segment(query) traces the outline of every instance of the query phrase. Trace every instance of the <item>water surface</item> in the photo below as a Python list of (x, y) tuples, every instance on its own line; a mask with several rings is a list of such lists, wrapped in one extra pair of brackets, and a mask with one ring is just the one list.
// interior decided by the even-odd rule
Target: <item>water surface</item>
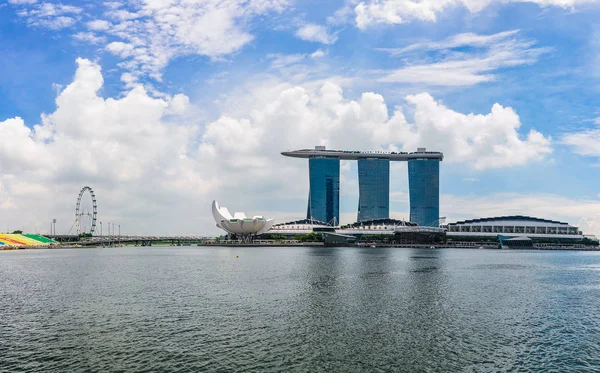
[(588, 372), (600, 371), (600, 252), (580, 252), (342, 248), (247, 248), (155, 247), (17, 251), (0, 253), (0, 372), (436, 372), (525, 371)]

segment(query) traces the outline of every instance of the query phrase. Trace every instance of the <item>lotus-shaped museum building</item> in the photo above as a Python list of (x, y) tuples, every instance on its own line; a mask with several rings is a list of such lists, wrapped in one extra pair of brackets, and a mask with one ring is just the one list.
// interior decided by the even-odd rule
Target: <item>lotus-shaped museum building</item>
[(269, 230), (274, 223), (274, 219), (266, 219), (262, 216), (256, 216), (249, 218), (242, 212), (235, 212), (233, 217), (226, 207), (220, 207), (217, 201), (213, 201), (212, 207), (212, 211), (217, 227), (222, 229), (231, 234), (242, 235), (246, 236), (263, 234)]

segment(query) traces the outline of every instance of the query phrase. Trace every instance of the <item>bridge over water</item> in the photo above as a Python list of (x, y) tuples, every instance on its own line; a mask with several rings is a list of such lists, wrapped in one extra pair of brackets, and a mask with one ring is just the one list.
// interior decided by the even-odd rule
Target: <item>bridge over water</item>
[(173, 245), (186, 245), (204, 243), (217, 240), (215, 236), (204, 235), (194, 236), (147, 236), (139, 235), (115, 236), (111, 235), (86, 237), (80, 237), (76, 235), (54, 235), (49, 237), (61, 243), (66, 243), (85, 246), (109, 246), (121, 244), (133, 244), (143, 246), (150, 246), (156, 243), (167, 243)]

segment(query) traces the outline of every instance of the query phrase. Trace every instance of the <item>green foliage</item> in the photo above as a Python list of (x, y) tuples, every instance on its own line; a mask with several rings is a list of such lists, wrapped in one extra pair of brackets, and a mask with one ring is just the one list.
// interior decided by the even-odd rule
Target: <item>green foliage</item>
[(11, 233), (13, 234), (21, 234), (24, 232), (21, 230), (16, 230)]
[(591, 239), (587, 237), (584, 237), (582, 240), (582, 244), (592, 246), (598, 246), (599, 244), (599, 242)]
[(296, 234), (294, 237), (295, 240), (298, 240), (302, 242), (319, 242), (323, 241), (322, 234), (318, 233), (310, 232), (312, 233), (304, 234)]
[(287, 238), (285, 235), (269, 234), (264, 234), (260, 236), (260, 238), (276, 240), (283, 240)]

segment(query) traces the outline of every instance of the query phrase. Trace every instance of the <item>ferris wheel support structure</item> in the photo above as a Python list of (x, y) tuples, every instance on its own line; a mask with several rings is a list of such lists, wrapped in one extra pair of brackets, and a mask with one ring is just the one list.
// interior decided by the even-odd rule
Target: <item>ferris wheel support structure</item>
[(85, 214), (80, 211), (81, 207), (81, 201), (84, 194), (87, 190), (90, 193), (92, 201), (93, 209), (91, 216), (92, 217), (91, 224), (91, 229), (90, 233), (93, 235), (95, 231), (97, 215), (97, 207), (96, 198), (94, 192), (92, 188), (88, 186), (84, 186), (81, 190), (78, 197), (76, 207), (76, 227), (78, 237), (81, 233), (81, 217), (84, 215), (90, 215), (89, 213)]

